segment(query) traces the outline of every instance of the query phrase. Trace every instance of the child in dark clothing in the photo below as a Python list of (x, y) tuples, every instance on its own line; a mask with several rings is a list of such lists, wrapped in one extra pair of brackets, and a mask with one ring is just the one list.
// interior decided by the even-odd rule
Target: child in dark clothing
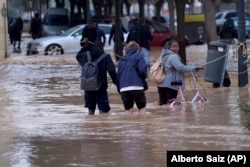
[[(107, 56), (98, 63), (98, 77), (100, 80), (101, 85), (99, 89), (95, 91), (84, 91), (85, 105), (85, 106), (89, 111), (89, 115), (93, 115), (95, 114), (96, 106), (97, 104), (99, 111), (99, 113), (107, 113), (110, 111), (110, 107), (109, 103), (107, 90), (108, 86), (107, 72), (108, 72), (114, 84), (116, 84), (116, 71), (115, 66), (111, 58), (110, 54), (107, 55)], [(103, 45), (101, 41), (97, 39), (97, 30), (95, 25), (91, 24), (85, 26), (82, 35), (81, 44), (82, 48), (81, 49), (77, 54), (76, 59), (81, 66), (83, 66), (88, 60), (87, 61), (86, 51), (90, 51), (91, 59), (94, 61), (98, 59), (104, 52), (103, 49)]]

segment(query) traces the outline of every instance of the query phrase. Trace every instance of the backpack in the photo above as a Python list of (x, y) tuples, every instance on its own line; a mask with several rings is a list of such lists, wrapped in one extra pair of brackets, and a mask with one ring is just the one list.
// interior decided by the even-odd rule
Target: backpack
[(150, 68), (148, 74), (149, 80), (154, 83), (158, 83), (156, 84), (162, 83), (165, 77), (165, 75), (170, 73), (174, 70), (172, 69), (168, 70), (170, 71), (164, 72), (164, 63), (168, 58), (171, 54), (166, 55), (163, 59), (159, 60), (157, 60)]
[(141, 26), (134, 26), (134, 28), (133, 26), (129, 32), (129, 41), (134, 41), (138, 43), (139, 44), (140, 44), (141, 34), (141, 28), (142, 30)]
[(81, 89), (88, 91), (94, 91), (98, 90), (101, 86), (101, 82), (98, 76), (98, 64), (101, 60), (107, 56), (106, 52), (105, 54), (104, 52), (97, 60), (93, 61), (91, 59), (90, 53), (91, 52), (87, 51), (87, 57), (88, 61), (82, 66), (81, 81)]
[(11, 19), (9, 26), (9, 31), (12, 33), (16, 31), (17, 31), (17, 19), (13, 18), (15, 19)]

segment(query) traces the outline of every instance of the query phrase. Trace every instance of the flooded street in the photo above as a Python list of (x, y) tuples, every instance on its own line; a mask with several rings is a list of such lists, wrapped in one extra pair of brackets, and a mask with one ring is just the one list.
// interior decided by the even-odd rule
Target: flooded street
[(151, 83), (146, 93), (148, 102), (146, 118), (136, 114), (132, 117), (126, 117), (120, 97), (116, 90), (116, 86), (110, 83), (108, 91), (111, 108), (109, 115), (102, 115), (88, 116), (83, 101), (82, 92), (79, 88), (79, 80), (80, 68), (75, 59), (75, 55), (49, 56), (16, 56), (9, 58), (0, 64), (0, 91), (1, 95), (0, 106), (0, 167), (60, 167), (64, 166), (75, 167), (96, 167), (100, 166), (107, 167), (161, 167), (166, 166), (166, 150), (250, 150), (250, 131), (244, 128), (245, 115), (239, 108), (239, 99), (249, 101), (250, 87), (238, 88), (237, 72), (229, 72), (233, 84), (228, 88), (212, 88), (210, 83), (204, 82), (203, 71), (198, 72), (201, 93), (208, 100), (202, 104), (194, 104), (190, 103), (193, 96), (193, 85), (189, 74), (186, 75), (186, 85), (187, 89), (185, 93), (186, 103), (171, 109), (167, 106), (157, 106), (158, 95), (155, 85)]

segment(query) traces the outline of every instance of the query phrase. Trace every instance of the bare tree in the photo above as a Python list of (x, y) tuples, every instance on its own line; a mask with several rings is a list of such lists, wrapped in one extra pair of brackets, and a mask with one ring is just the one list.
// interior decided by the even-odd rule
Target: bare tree
[(78, 16), (77, 19), (78, 19), (77, 24), (79, 24), (81, 19), (81, 10), (79, 5), (77, 5), (77, 1), (80, 1), (78, 0), (69, 0), (70, 4), (70, 11), (71, 25), (74, 25), (75, 24), (73, 20), (76, 20), (74, 19), (75, 17), (74, 10), (76, 5), (78, 10), (76, 11), (78, 12), (77, 15)]
[(205, 25), (207, 36), (207, 40), (209, 44), (209, 41), (217, 40), (216, 26), (215, 19), (216, 10), (221, 3), (221, 0), (201, 0), (201, 2), (203, 3), (204, 9), (205, 21)]
[(83, 13), (85, 21), (86, 23), (88, 20), (88, 18), (87, 18), (89, 15), (89, 13), (87, 13), (91, 11), (88, 11), (88, 6), (86, 5), (88, 4), (87, 1), (89, 0), (77, 0), (77, 5), (79, 6), (78, 13), (79, 11), (78, 15), (81, 15), (81, 11), (83, 10)]
[(138, 0), (139, 8), (139, 17), (144, 17), (145, 15), (144, 9), (145, 1), (147, 0)]
[(155, 13), (156, 12), (155, 14), (157, 23), (158, 22), (160, 22), (160, 13), (165, 0), (158, 0), (155, 4), (156, 11), (155, 9)]
[(96, 18), (97, 22), (101, 22), (102, 16), (102, 9), (104, 5), (104, 1), (102, 0), (92, 0), (92, 1), (96, 15)]
[[(121, 0), (124, 2), (121, 4), (125, 4), (126, 8), (126, 13), (127, 11), (126, 15), (129, 16), (130, 15), (130, 11), (131, 3), (130, 4), (129, 0)], [(121, 7), (121, 9), (122, 9), (122, 8)]]
[(174, 35), (175, 37), (176, 32), (175, 31), (175, 24), (174, 26), (175, 18), (175, 11), (174, 13), (175, 5), (175, 0), (167, 0), (169, 12), (170, 22), (170, 30), (172, 38)]
[(108, 15), (112, 15), (112, 8), (114, 3), (113, 0), (106, 0), (107, 8), (107, 13)]
[(177, 17), (177, 27), (178, 41), (180, 46), (180, 50), (179, 53), (185, 65), (186, 63), (186, 53), (185, 46), (186, 48), (185, 35), (185, 31), (182, 30), (185, 30), (184, 16), (185, 6), (187, 2), (188, 4), (188, 0), (175, 0)]

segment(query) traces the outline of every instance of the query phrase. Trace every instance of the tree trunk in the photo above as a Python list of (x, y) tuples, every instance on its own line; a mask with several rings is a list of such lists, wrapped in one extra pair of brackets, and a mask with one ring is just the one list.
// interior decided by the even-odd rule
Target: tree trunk
[(145, 1), (146, 0), (138, 0), (139, 6), (139, 17), (144, 17), (145, 15), (144, 9)]
[(155, 4), (155, 9), (156, 7), (155, 12), (156, 10), (155, 17), (156, 15), (156, 20), (159, 24), (160, 20), (160, 15), (161, 9), (163, 5), (165, 0), (158, 0)]
[(167, 0), (169, 11), (170, 23), (170, 27), (171, 37), (174, 37), (176, 33), (175, 30), (176, 32), (174, 23), (175, 21), (175, 15), (174, 11), (175, 7), (175, 3), (174, 0)]
[(69, 0), (70, 4), (70, 14), (71, 26), (75, 25), (74, 20), (74, 9), (76, 4), (76, 0)]
[(104, 0), (103, 6), (104, 10), (104, 17), (108, 16), (108, 0)]
[[(81, 23), (82, 17), (81, 19), (82, 14), (81, 10), (82, 4), (81, 5), (82, 1), (81, 0), (77, 0), (76, 4), (77, 6), (77, 18), (78, 16), (77, 20), (77, 24), (81, 24)], [(73, 10), (73, 12), (74, 12), (74, 11)]]
[(206, 32), (207, 40), (207, 44), (211, 41), (217, 40), (216, 24), (215, 19), (216, 10), (221, 2), (221, 0), (201, 0), (201, 3), (202, 1), (204, 7), (205, 23)]
[(125, 4), (127, 13), (125, 14), (128, 16), (130, 16), (130, 11), (131, 3), (127, 0), (123, 0)]
[(113, 0), (107, 0), (108, 11), (108, 15), (111, 16), (112, 14)]
[(90, 17), (89, 4), (90, 3), (86, 2), (90, 0), (79, 0), (80, 9), (83, 9), (84, 20), (86, 24), (89, 20), (90, 21), (88, 17)]
[(186, 53), (185, 46), (186, 48), (185, 37), (185, 30), (184, 15), (186, 0), (175, 0), (176, 5), (177, 21), (178, 24), (177, 27), (178, 40), (180, 48), (179, 53), (182, 59), (184, 64), (186, 64)]
[(103, 2), (99, 0), (92, 0), (92, 1), (94, 8), (94, 9), (96, 13), (96, 20), (97, 22), (101, 22), (102, 20), (101, 16), (102, 18), (102, 12)]

